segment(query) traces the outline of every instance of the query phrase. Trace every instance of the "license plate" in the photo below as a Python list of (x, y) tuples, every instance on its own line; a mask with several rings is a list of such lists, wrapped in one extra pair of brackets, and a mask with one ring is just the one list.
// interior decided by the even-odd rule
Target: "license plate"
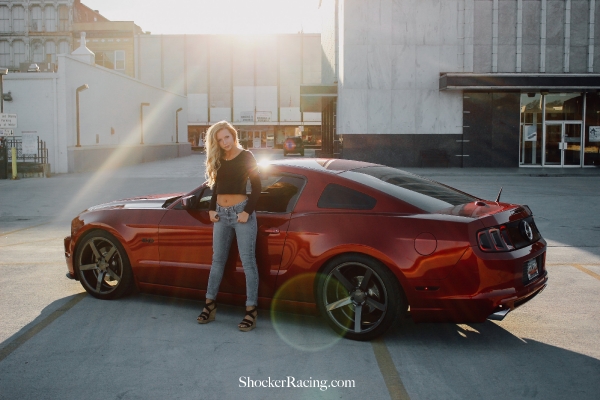
[(526, 268), (528, 280), (530, 281), (534, 279), (539, 275), (539, 271), (536, 259), (532, 259), (526, 262)]

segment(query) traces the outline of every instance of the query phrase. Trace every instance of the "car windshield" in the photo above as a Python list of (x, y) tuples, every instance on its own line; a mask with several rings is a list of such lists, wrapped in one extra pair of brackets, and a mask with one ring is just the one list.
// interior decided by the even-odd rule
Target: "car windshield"
[(389, 167), (379, 166), (372, 166), (346, 171), (339, 175), (352, 180), (372, 187), (397, 198), (405, 202), (428, 212), (432, 212), (450, 207), (475, 201), (477, 198), (441, 184), (410, 173)]

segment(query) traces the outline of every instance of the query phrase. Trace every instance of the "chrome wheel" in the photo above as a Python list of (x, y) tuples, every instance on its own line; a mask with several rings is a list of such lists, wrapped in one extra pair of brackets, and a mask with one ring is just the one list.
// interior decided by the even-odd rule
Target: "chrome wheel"
[(89, 234), (83, 238), (78, 246), (76, 258), (76, 266), (82, 286), (91, 294), (96, 297), (104, 299), (109, 299), (119, 297), (127, 292), (131, 285), (132, 281), (132, 274), (127, 256), (123, 248), (115, 237), (103, 231), (97, 231)]
[(365, 256), (357, 255), (352, 257), (346, 256), (337, 260), (326, 267), (318, 284), (318, 305), (323, 315), (327, 317), (329, 324), (339, 333), (351, 339), (360, 340), (369, 340), (382, 334), (389, 326), (397, 316), (403, 297), (394, 275), (385, 267)]

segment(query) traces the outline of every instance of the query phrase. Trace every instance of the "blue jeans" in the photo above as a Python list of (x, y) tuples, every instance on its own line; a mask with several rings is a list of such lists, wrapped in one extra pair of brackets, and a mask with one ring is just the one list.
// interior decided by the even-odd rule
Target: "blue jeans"
[(223, 276), (225, 265), (227, 261), (232, 240), (234, 235), (234, 230), (237, 239), (239, 254), (241, 259), (246, 279), (246, 293), (247, 295), (246, 306), (256, 306), (258, 295), (258, 272), (255, 254), (257, 230), (256, 212), (252, 212), (246, 223), (241, 223), (237, 222), (237, 214), (242, 212), (248, 200), (229, 207), (222, 207), (217, 204), (216, 210), (220, 220), (213, 225), (213, 255), (206, 296), (207, 299), (216, 300), (217, 293)]

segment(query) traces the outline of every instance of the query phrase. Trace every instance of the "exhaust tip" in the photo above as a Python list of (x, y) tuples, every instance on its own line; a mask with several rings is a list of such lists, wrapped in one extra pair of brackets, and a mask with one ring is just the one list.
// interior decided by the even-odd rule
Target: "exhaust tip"
[(505, 308), (507, 309), (502, 309), (495, 312), (491, 314), (487, 317), (487, 319), (499, 321), (502, 321), (509, 312), (511, 311), (510, 308)]

